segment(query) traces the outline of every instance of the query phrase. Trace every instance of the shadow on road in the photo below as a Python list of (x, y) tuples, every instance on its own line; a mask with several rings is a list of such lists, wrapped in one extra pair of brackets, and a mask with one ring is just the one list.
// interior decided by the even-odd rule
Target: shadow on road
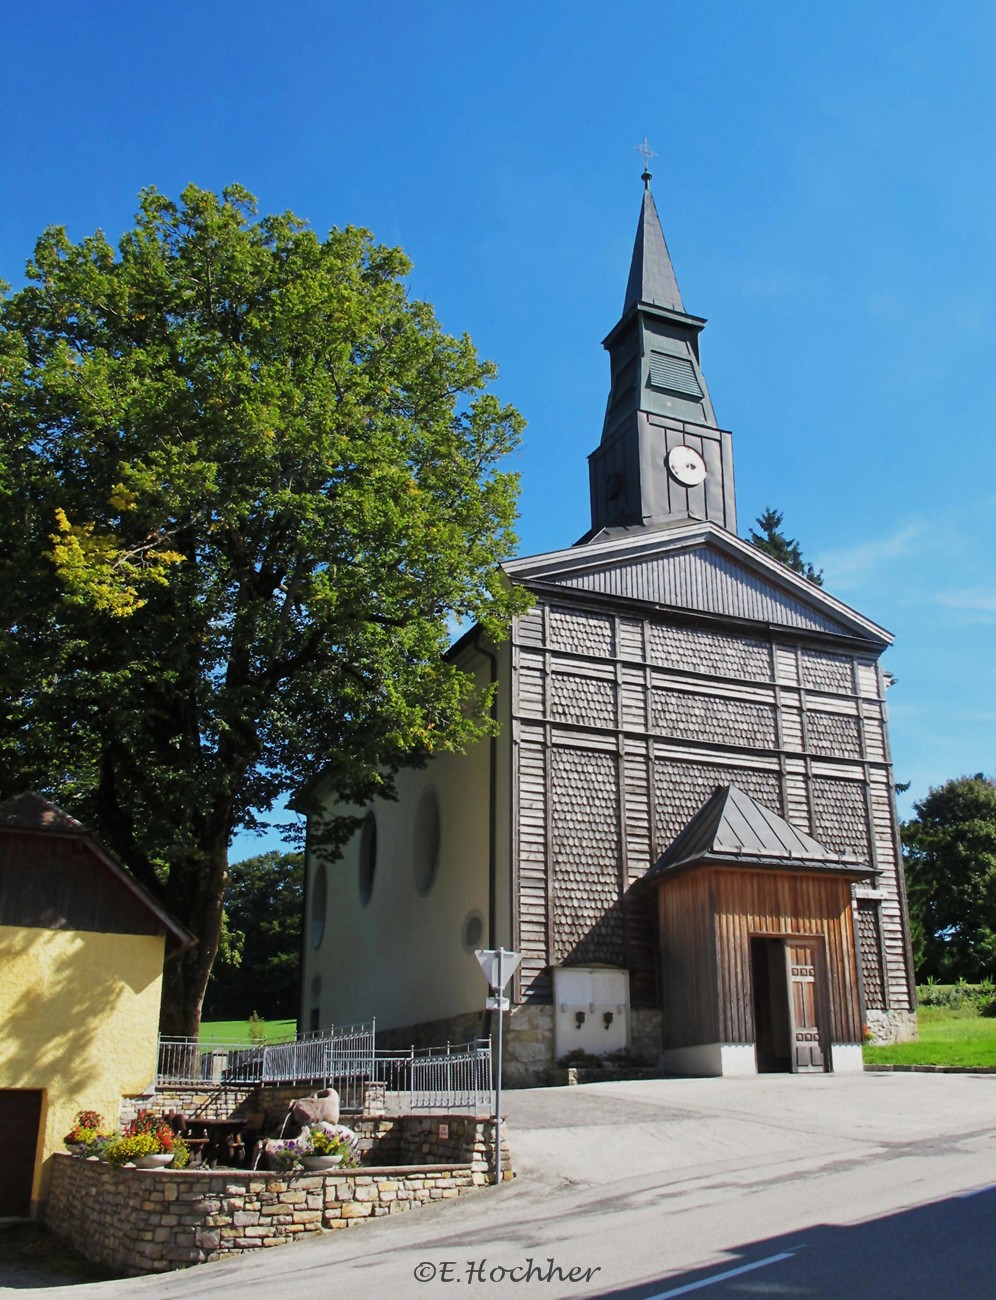
[(587, 1292), (589, 1300), (665, 1300), (698, 1293), (712, 1297), (812, 1297), (853, 1300), (988, 1300), (996, 1293), (991, 1253), (992, 1225), (996, 1211), (996, 1185), (849, 1226), (818, 1225), (799, 1233), (761, 1239), (729, 1250), (729, 1258), (711, 1267), (664, 1277), (640, 1286)]

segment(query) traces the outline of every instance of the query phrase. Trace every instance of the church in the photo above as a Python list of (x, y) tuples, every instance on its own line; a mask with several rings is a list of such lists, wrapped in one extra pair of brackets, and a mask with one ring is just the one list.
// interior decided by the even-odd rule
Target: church
[[(679, 1075), (860, 1070), (863, 1037), (889, 1042), (915, 1037), (915, 996), (880, 656), (892, 641), (889, 632), (737, 536), (732, 436), (717, 423), (699, 356), (704, 319), (685, 310), (646, 173), (642, 203), (621, 317), (605, 339), (612, 374), (601, 439), (589, 459), (592, 526), (574, 546), (504, 563), (507, 579), (528, 589), (535, 601), (498, 647), (472, 629), (450, 651), (480, 682), (496, 682), (497, 737), (399, 776), (397, 800), (362, 809), (363, 825), (337, 861), (308, 851), (301, 1025), (316, 1028), (376, 1018), (380, 1044), (435, 1045), (488, 1035), (487, 987), (474, 950), (502, 946), (520, 953), (506, 1026), (506, 1082), (538, 1082), (565, 1055), (621, 1053)], [(310, 792), (309, 823), (336, 807), (333, 791)]]

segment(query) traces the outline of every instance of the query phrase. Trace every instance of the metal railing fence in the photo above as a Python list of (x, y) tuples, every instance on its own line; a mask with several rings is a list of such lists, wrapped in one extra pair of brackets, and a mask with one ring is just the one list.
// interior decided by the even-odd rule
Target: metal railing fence
[(196, 1039), (160, 1036), (156, 1084), (159, 1089), (173, 1086), (216, 1087), (234, 1085), (307, 1083), (336, 1086), (335, 1079), (354, 1080), (373, 1076), (375, 1021), (361, 1024), (340, 1026), (317, 1032), (302, 1034), (289, 1042), (254, 1044), (201, 1043)]
[(375, 1062), (375, 1080), (385, 1085), (388, 1113), (402, 1111), (467, 1109), (475, 1113), (492, 1105), (493, 1097), (491, 1043), (488, 1038), (465, 1044), (397, 1052), (377, 1051)]
[(379, 1052), (374, 1048), (375, 1021), (296, 1036), (292, 1041), (259, 1045), (204, 1043), (188, 1038), (160, 1037), (156, 1088), (163, 1089), (174, 1087), (212, 1088), (296, 1084), (336, 1088), (343, 1110), (362, 1110), (367, 1083), (383, 1085), (388, 1113), (460, 1109), (477, 1113), (493, 1105), (492, 1053), (490, 1039), (442, 1047)]

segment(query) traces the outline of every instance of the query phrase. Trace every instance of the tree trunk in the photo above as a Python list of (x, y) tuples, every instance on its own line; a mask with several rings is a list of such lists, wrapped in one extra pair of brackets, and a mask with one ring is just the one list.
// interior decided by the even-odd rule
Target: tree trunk
[(214, 960), (220, 943), (224, 895), (227, 879), (227, 838), (220, 845), (216, 843), (199, 864), (188, 873), (172, 871), (167, 887), (167, 907), (197, 938), (196, 944), (167, 959), (164, 968), (160, 1031), (164, 1035), (196, 1038), (199, 1032), (202, 1007)]

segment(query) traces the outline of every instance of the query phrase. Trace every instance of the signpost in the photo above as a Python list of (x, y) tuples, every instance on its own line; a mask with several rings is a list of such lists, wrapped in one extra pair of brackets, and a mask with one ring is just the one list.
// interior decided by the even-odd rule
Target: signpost
[(510, 1000), (503, 995), (504, 988), (521, 961), (521, 954), (501, 947), (496, 950), (476, 950), (475, 954), (492, 990), (492, 995), (486, 999), (486, 1008), (498, 1012), (497, 1067), (494, 1122), (493, 1126), (494, 1140), (495, 1184), (501, 1186), (501, 1097), (503, 1054), (503, 1013), (510, 1008)]

